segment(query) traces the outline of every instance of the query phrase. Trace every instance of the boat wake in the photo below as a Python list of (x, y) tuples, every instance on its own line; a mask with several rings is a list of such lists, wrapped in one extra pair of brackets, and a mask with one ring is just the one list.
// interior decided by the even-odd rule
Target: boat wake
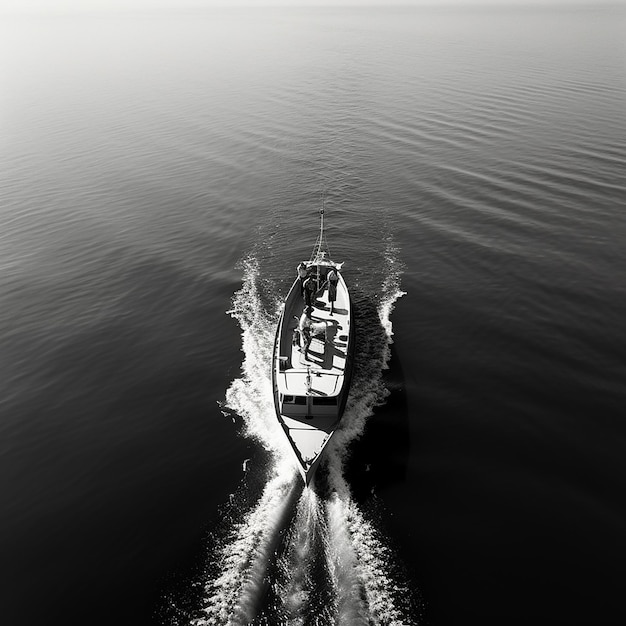
[(241, 325), (244, 357), (241, 377), (233, 381), (226, 395), (225, 408), (241, 418), (243, 434), (258, 441), (266, 452), (262, 467), (255, 467), (255, 458), (245, 465), (248, 487), (233, 495), (231, 523), (209, 556), (214, 568), (202, 583), (202, 607), (191, 621), (194, 626), (260, 624), (361, 624), (394, 625), (417, 623), (407, 600), (411, 595), (408, 584), (393, 574), (395, 557), (383, 537), (354, 499), (344, 473), (349, 443), (363, 434), (367, 420), (388, 395), (383, 380), (383, 370), (387, 367), (393, 335), (390, 318), (395, 302), (403, 295), (392, 246), (388, 248), (385, 276), (381, 277), (380, 294), (353, 293), (357, 326), (357, 349), (353, 381), (342, 423), (327, 448), (313, 489), (304, 489), (274, 410), (269, 367), (281, 299), (271, 295), (271, 286), (261, 284), (258, 265), (253, 258), (245, 261), (243, 287), (234, 295), (231, 314)]

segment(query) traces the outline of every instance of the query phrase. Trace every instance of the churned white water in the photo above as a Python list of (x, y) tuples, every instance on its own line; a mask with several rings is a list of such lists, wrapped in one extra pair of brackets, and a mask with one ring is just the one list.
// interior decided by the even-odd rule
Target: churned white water
[[(269, 367), (276, 325), (280, 309), (280, 299), (260, 280), (258, 263), (251, 257), (245, 260), (243, 285), (233, 298), (233, 307), (229, 312), (241, 326), (243, 361), (240, 376), (233, 381), (226, 394), (226, 408), (242, 419), (242, 435), (260, 443), (271, 455), (266, 482), (254, 505), (240, 512), (241, 520), (228, 529), (214, 557), (219, 563), (218, 572), (204, 582), (204, 599), (201, 614), (193, 623), (197, 626), (215, 624), (282, 623), (296, 625), (310, 623), (312, 610), (318, 624), (409, 624), (412, 618), (396, 604), (405, 584), (391, 577), (388, 560), (393, 557), (385, 544), (385, 539), (370, 523), (353, 498), (343, 473), (351, 442), (362, 434), (369, 417), (377, 406), (384, 403), (387, 393), (382, 377), (390, 355), (389, 349), (392, 338), (391, 314), (395, 303), (403, 294), (400, 288), (400, 268), (395, 256), (393, 244), (389, 243), (381, 272), (379, 293), (354, 293), (358, 330), (355, 370), (348, 403), (340, 426), (325, 451), (325, 461), (320, 472), (328, 484), (323, 496), (314, 487), (303, 488), (282, 430), (275, 417)], [(377, 303), (372, 309), (365, 305), (367, 299)]]

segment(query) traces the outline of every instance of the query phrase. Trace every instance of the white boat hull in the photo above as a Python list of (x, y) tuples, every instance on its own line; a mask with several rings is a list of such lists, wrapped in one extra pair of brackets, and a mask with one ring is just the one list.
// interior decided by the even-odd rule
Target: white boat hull
[(310, 483), (326, 446), (335, 432), (344, 411), (350, 384), (354, 343), (354, 327), (351, 300), (343, 277), (339, 274), (333, 313), (329, 300), (329, 292), (325, 277), (330, 267), (340, 267), (330, 262), (309, 266), (322, 287), (316, 292), (310, 312), (312, 331), (310, 344), (307, 351), (302, 336), (298, 333), (299, 321), (305, 308), (299, 280), (295, 281), (287, 297), (277, 330), (272, 363), (272, 377), (276, 415), (286, 435), (305, 483)]

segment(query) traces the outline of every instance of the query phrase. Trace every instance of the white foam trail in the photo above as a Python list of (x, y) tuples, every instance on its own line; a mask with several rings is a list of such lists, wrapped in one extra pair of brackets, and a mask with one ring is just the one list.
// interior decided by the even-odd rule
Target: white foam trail
[[(310, 622), (312, 594), (321, 591), (320, 584), (313, 577), (320, 538), (323, 545), (325, 564), (331, 578), (330, 601), (315, 623), (357, 624), (394, 626), (412, 623), (396, 605), (399, 589), (388, 569), (389, 554), (382, 539), (364, 517), (352, 497), (343, 473), (347, 447), (353, 439), (362, 435), (367, 420), (388, 395), (382, 376), (389, 360), (393, 334), (390, 318), (395, 303), (404, 293), (399, 289), (400, 274), (393, 245), (389, 244), (386, 253), (387, 265), (377, 310), (378, 320), (368, 320), (372, 328), (359, 340), (352, 388), (342, 423), (327, 448), (328, 482), (333, 494), (322, 504), (313, 490), (305, 489), (298, 503), (285, 550), (276, 563), (281, 581), (276, 584), (280, 613), (288, 625), (297, 626)], [(256, 439), (272, 454), (271, 477), (245, 522), (235, 525), (219, 551), (220, 569), (218, 575), (204, 584), (205, 597), (202, 616), (193, 621), (194, 626), (243, 625), (253, 621), (266, 590), (268, 566), (273, 559), (299, 483), (285, 437), (275, 417), (269, 367), (280, 306), (278, 299), (269, 303), (270, 313), (264, 309), (257, 264), (250, 258), (244, 264), (244, 282), (241, 290), (234, 295), (231, 313), (241, 325), (244, 357), (241, 378), (234, 380), (226, 394), (226, 405), (243, 419), (245, 434)]]
[(337, 467), (330, 467), (329, 484), (334, 492), (327, 504), (329, 523), (329, 539), (333, 549), (333, 558), (330, 567), (338, 593), (338, 624), (362, 624), (388, 626), (406, 626), (415, 622), (398, 604), (399, 599), (408, 598), (409, 589), (391, 576), (390, 567), (393, 556), (376, 530), (365, 518), (350, 493), (350, 488)]
[(286, 440), (275, 416), (271, 383), (270, 366), (274, 333), (280, 308), (277, 301), (272, 303), (274, 313), (268, 314), (264, 307), (259, 285), (259, 268), (253, 258), (244, 262), (244, 279), (242, 287), (233, 297), (233, 307), (228, 313), (238, 321), (241, 327), (243, 359), (241, 377), (234, 380), (226, 393), (226, 406), (242, 418), (245, 435), (257, 439), (272, 455), (270, 477), (258, 502), (247, 515), (244, 522), (235, 524), (217, 552), (217, 560), (220, 564), (219, 573), (205, 583), (201, 616), (193, 621), (194, 626), (243, 625), (253, 621), (267, 587), (266, 574), (293, 503), (293, 496), (301, 486)]
[(346, 521), (347, 508), (345, 496), (334, 493), (327, 503), (328, 526), (330, 551), (328, 557), (328, 564), (337, 597), (337, 624), (341, 625), (362, 624), (369, 624), (367, 606), (362, 595), (362, 584), (359, 572), (360, 568)]
[(290, 454), (287, 441), (275, 415), (270, 368), (275, 331), (281, 304), (276, 300), (272, 302), (273, 312), (269, 315), (263, 306), (259, 285), (259, 269), (255, 259), (247, 259), (244, 263), (244, 278), (242, 288), (233, 296), (233, 307), (228, 313), (239, 322), (242, 332), (242, 350), (244, 354), (241, 377), (234, 380), (226, 393), (226, 405), (237, 413), (243, 420), (246, 435), (255, 439), (263, 445), (265, 449), (282, 458)]
[(400, 282), (402, 271), (398, 258), (398, 251), (392, 240), (388, 240), (385, 253), (386, 274), (383, 284), (383, 297), (378, 308), (378, 313), (379, 319), (387, 337), (387, 344), (386, 349), (383, 355), (383, 368), (386, 369), (390, 355), (390, 347), (393, 342), (393, 327), (391, 321), (391, 315), (394, 309), (395, 304), (399, 298), (407, 294), (400, 289)]
[(347, 519), (352, 542), (360, 568), (360, 577), (365, 589), (369, 613), (370, 624), (390, 626), (407, 626), (408, 620), (396, 603), (400, 597), (407, 597), (408, 590), (393, 580), (388, 568), (390, 556), (388, 548), (383, 543), (375, 530), (364, 518), (354, 501), (350, 501)]
[(205, 584), (202, 616), (192, 621), (193, 626), (242, 626), (251, 622), (255, 616), (266, 589), (266, 576), (267, 568), (280, 539), (280, 531), (284, 526), (293, 501), (293, 496), (299, 486), (296, 476), (277, 464), (276, 471), (273, 477), (267, 484), (259, 501), (247, 517), (246, 521), (235, 525), (231, 531), (229, 538), (219, 551), (218, 558), (221, 564), (219, 574)]
[(285, 581), (280, 587), (278, 595), (282, 598), (283, 608), (289, 626), (303, 626), (307, 621), (307, 613), (312, 594), (315, 590), (316, 582), (313, 578), (313, 572), (317, 537), (321, 534), (326, 534), (324, 530), (325, 523), (320, 513), (320, 504), (316, 493), (311, 489), (305, 489), (298, 503), (295, 517), (292, 528), (293, 532), (290, 538), (286, 552), (278, 563)]

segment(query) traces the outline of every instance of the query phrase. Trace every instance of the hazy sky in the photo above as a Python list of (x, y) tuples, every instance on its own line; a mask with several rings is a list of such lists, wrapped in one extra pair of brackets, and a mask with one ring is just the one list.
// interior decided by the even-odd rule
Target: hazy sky
[[(242, 6), (284, 5), (288, 6), (317, 5), (322, 6), (395, 5), (460, 5), (483, 4), (501, 5), (532, 4), (538, 5), (551, 3), (566, 4), (593, 4), (595, 0), (0, 0), (0, 10), (21, 12), (26, 11), (59, 11), (84, 10), (132, 9), (169, 8), (183, 7)], [(616, 0), (622, 5), (626, 0)]]

